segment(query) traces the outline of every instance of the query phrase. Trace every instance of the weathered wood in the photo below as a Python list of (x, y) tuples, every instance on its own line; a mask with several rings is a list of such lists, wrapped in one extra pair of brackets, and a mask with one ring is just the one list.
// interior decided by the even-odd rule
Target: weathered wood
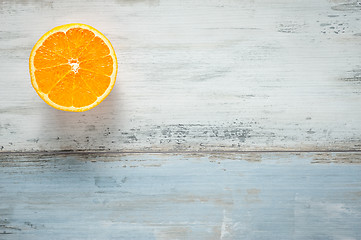
[[(68, 1), (2, 0), (0, 7), (0, 239), (173, 239), (361, 239), (361, 49), (361, 6), (358, 0), (310, 0), (224, 1), (156, 0)], [(35, 42), (49, 29), (69, 22), (82, 22), (96, 27), (111, 40), (118, 56), (119, 68), (117, 83), (109, 97), (99, 106), (88, 112), (77, 114), (58, 111), (46, 105), (32, 89), (28, 72), (28, 57)]]
[(249, 154), (215, 154), (211, 155), (193, 154), (132, 154), (128, 155), (114, 154), (16, 155), (0, 155), (0, 239), (8, 240), (19, 239), (70, 239), (254, 239), (361, 239), (361, 153), (310, 153), (288, 154), (265, 153), (261, 154), (251, 153)]
[[(207, 0), (201, 2), (177, 0), (161, 1), (157, 0), (141, 1), (116, 0), (112, 1), (14, 1), (2, 0), (0, 4), (0, 151), (86, 150), (103, 151), (190, 151), (207, 150), (360, 150), (361, 142), (361, 69), (361, 37), (360, 5), (357, 1), (339, 0), (319, 0), (220, 1)], [(39, 98), (31, 87), (28, 69), (28, 58), (33, 45), (48, 29), (70, 22), (82, 22), (94, 26), (104, 33), (114, 45), (119, 61), (119, 71), (116, 85), (110, 96), (99, 106), (93, 110), (80, 114), (61, 112), (49, 107)]]

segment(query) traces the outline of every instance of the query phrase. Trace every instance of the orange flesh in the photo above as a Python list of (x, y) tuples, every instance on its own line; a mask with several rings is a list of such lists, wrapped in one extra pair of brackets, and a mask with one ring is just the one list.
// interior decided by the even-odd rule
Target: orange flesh
[(103, 40), (97, 36), (91, 31), (83, 28), (76, 27), (63, 32), (62, 31), (54, 33), (47, 38), (38, 49), (34, 57), (35, 77), (39, 91), (48, 94), (48, 98), (56, 104), (66, 107), (82, 107), (87, 106), (95, 102), (99, 96), (103, 94), (109, 86), (111, 79), (110, 77), (113, 72), (113, 59), (110, 55), (110, 50)]

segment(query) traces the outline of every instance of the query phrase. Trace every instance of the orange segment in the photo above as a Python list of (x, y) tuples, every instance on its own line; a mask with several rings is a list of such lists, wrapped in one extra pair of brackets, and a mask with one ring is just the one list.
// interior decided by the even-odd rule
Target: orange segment
[(70, 56), (68, 44), (68, 40), (64, 32), (56, 32), (48, 37), (43, 43), (42, 46), (48, 50), (49, 51), (64, 57), (65, 58), (70, 58)]
[(73, 87), (75, 78), (75, 74), (71, 71), (53, 87), (48, 95), (48, 98), (56, 104), (66, 107), (70, 107), (72, 106), (73, 98)]
[[(87, 82), (87, 84), (94, 94), (98, 97), (102, 95), (102, 94), (106, 89), (109, 85), (111, 81), (111, 78), (108, 76), (97, 74), (96, 73), (81, 69), (80, 68), (79, 72), (82, 77), (84, 80), (84, 81), (88, 80)], [(92, 80), (89, 81), (89, 78), (90, 79)]]
[(97, 73), (102, 74), (109, 76), (110, 76), (113, 70), (113, 61), (112, 57), (108, 55), (108, 56), (101, 58), (93, 60), (84, 61), (79, 64), (80, 69), (85, 69), (93, 71), (95, 68)]
[(71, 55), (73, 59), (77, 58), (80, 54), (90, 42), (94, 39), (95, 35), (94, 33), (86, 29), (78, 28), (71, 28), (73, 29), (69, 29), (66, 33), (66, 35), (68, 39), (69, 48), (71, 51)]
[(52, 52), (47, 48), (45, 46), (41, 46), (36, 53), (36, 54), (34, 58), (34, 66), (38, 69), (50, 67), (53, 67), (57, 65), (64, 64), (68, 63), (68, 59), (64, 58), (66, 57), (61, 56), (56, 53)]
[(87, 60), (100, 58), (105, 56), (109, 54), (110, 52), (109, 48), (101, 38), (97, 36), (92, 40), (86, 48), (86, 50), (82, 52), (79, 58), (80, 61), (85, 61)]
[(76, 98), (73, 98), (73, 106), (76, 107), (81, 107), (85, 105), (88, 105), (96, 101), (97, 97), (93, 92), (91, 88), (87, 85), (86, 80), (83, 79), (80, 74), (76, 74), (75, 77), (74, 86), (74, 90), (72, 91), (76, 92), (77, 96)]
[(117, 70), (117, 62), (114, 50), (110, 42), (104, 35), (94, 28), (84, 24), (68, 24), (54, 28), (41, 37), (32, 50), (29, 61), (31, 80), (33, 87), (41, 98), (49, 105), (59, 110), (80, 112), (88, 110), (96, 106), (106, 98), (112, 89), (115, 83)]
[(38, 70), (35, 71), (35, 76), (37, 80), (37, 84), (39, 88), (40, 90), (41, 88), (43, 93), (48, 94), (51, 88), (61, 79), (68, 73), (71, 71), (71, 66), (67, 64), (63, 64), (65, 65), (54, 66), (56, 67), (45, 68)]

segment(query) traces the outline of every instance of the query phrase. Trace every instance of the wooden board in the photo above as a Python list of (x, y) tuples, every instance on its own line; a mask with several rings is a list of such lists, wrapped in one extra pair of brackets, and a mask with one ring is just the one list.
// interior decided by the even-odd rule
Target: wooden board
[[(355, 0), (269, 0), (265, 1), (209, 0), (200, 1), (182, 0), (81, 0), (75, 1), (1, 0), (0, 8), (0, 240), (31, 239), (180, 239), (286, 239), (324, 239), (347, 240), (361, 239), (361, 25), (361, 3)], [(106, 100), (95, 109), (82, 113), (62, 112), (47, 106), (36, 94), (31, 85), (28, 70), (28, 60), (32, 47), (45, 32), (56, 26), (79, 21), (93, 26), (110, 38), (118, 58), (119, 70), (115, 88)]]
[[(138, 1), (121, 0), (105, 1), (42, 1), (2, 0), (0, 5), (0, 148), (2, 152), (20, 151), (86, 150), (97, 151), (199, 151), (290, 150), (360, 150), (361, 122), (361, 6), (357, 1), (341, 0), (315, 0), (224, 1), (206, 0), (201, 2), (176, 0), (162, 1), (158, 0)], [(48, 106), (39, 98), (31, 87), (28, 69), (28, 58), (34, 43), (49, 29), (69, 22), (81, 22), (94, 26), (105, 34), (113, 44), (119, 60), (119, 72), (115, 88), (109, 97), (98, 107), (81, 115), (58, 111)]]
[(361, 153), (339, 153), (325, 154), (316, 153), (282, 154), (268, 153), (252, 154), (216, 154), (211, 155), (193, 154), (112, 154), (18, 155), (0, 156), (0, 239), (6, 240), (19, 239), (68, 239), (197, 239), (201, 240), (220, 239), (353, 239), (361, 239)]

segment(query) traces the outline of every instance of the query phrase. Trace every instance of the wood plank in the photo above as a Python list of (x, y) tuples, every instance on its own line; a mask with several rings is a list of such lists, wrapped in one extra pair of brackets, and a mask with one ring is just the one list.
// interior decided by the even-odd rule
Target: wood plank
[[(361, 42), (360, 5), (353, 1), (333, 0), (316, 1), (312, 0), (226, 1), (207, 0), (200, 2), (177, 0), (161, 1), (157, 0), (139, 1), (118, 0), (108, 1), (5, 1), (0, 2), (0, 73), (0, 151), (95, 150), (128, 151), (235, 150), (361, 150), (361, 120)], [(108, 37), (114, 45), (119, 61), (118, 79), (114, 90), (104, 103), (93, 110), (80, 114), (61, 112), (49, 107), (39, 98), (31, 87), (28, 70), (28, 59), (31, 49), (40, 36), (53, 27), (70, 22), (82, 22), (96, 27)]]
[(288, 154), (265, 153), (261, 154), (251, 153), (249, 154), (213, 154), (208, 155), (196, 154), (115, 154), (13, 155), (0, 155), (0, 239), (8, 240), (14, 239), (63, 239), (228, 239), (361, 239), (361, 153), (310, 153)]

